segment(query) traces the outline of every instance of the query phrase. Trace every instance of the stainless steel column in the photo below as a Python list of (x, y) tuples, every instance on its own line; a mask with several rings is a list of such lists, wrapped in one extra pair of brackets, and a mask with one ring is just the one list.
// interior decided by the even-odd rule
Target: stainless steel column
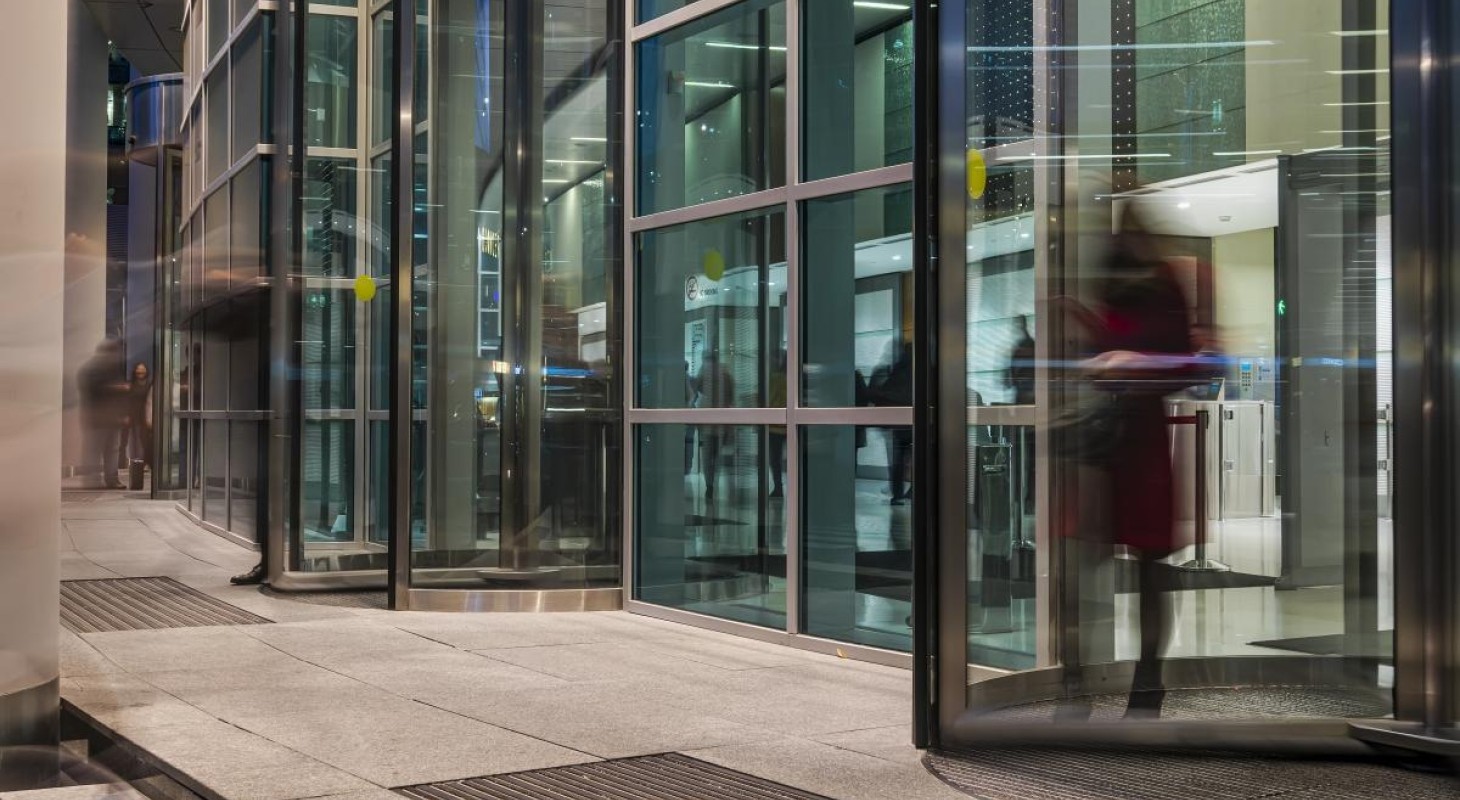
[(394, 0), (395, 23), (392, 27), (392, 47), (394, 71), (391, 77), (396, 110), (391, 129), (390, 189), (393, 194), (389, 227), (391, 288), (390, 303), (389, 412), (387, 458), (387, 484), (390, 531), (388, 543), (388, 573), (389, 601), (391, 609), (408, 609), (411, 576), (412, 510), (412, 348), (414, 176), (414, 130), (417, 0)]

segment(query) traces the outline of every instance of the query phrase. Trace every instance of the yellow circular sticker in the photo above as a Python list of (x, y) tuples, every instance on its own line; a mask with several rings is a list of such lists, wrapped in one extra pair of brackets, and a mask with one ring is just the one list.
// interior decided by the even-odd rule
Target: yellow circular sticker
[(370, 275), (360, 275), (354, 282), (354, 291), (358, 299), (363, 302), (369, 302), (375, 297), (377, 290), (376, 282)]
[(987, 165), (980, 151), (971, 148), (967, 153), (966, 187), (969, 197), (973, 199), (979, 199), (984, 195), (987, 184)]
[(723, 255), (717, 250), (707, 250), (704, 256), (702, 265), (704, 275), (711, 280), (718, 282), (723, 278), (725, 271), (725, 264)]

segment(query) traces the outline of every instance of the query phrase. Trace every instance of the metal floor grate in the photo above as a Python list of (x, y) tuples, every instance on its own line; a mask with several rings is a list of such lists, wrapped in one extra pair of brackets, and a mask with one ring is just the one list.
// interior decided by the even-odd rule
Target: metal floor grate
[(828, 800), (824, 795), (815, 794), (678, 754), (664, 754), (431, 784), (395, 789), (397, 793), (420, 800), (525, 800), (532, 797), (550, 800)]
[(61, 585), (61, 621), (66, 628), (76, 633), (255, 624), (267, 623), (271, 621), (221, 601), (166, 577), (131, 578), (63, 581)]

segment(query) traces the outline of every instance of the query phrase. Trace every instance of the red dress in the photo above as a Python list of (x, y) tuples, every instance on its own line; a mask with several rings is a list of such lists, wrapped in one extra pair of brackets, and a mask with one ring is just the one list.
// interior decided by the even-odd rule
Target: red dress
[[(1157, 557), (1175, 550), (1182, 544), (1177, 534), (1173, 468), (1171, 460), (1165, 397), (1193, 383), (1195, 375), (1188, 358), (1176, 358), (1168, 365), (1142, 371), (1138, 379), (1119, 382), (1123, 425), (1109, 474), (1111, 534), (1115, 543), (1142, 549)], [(1102, 351), (1124, 350), (1146, 354), (1185, 357), (1192, 356), (1191, 326), (1185, 296), (1168, 267), (1163, 266), (1137, 278), (1113, 280), (1104, 293)]]

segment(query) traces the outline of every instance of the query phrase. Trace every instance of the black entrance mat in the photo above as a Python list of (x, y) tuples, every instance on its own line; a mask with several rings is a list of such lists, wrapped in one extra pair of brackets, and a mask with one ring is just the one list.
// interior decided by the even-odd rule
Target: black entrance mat
[(1339, 634), (1258, 641), (1250, 642), (1253, 645), (1322, 656), (1360, 656), (1388, 660), (1392, 659), (1394, 644), (1392, 629), (1365, 636), (1354, 634)]
[[(1272, 586), (1279, 580), (1276, 576), (1266, 576), (1230, 571), (1193, 571), (1166, 564), (1158, 564), (1158, 583), (1163, 590), (1170, 591), (1246, 588)], [(1139, 591), (1138, 562), (1128, 559), (1116, 559), (1117, 571), (1116, 577), (1117, 591), (1124, 593)]]

